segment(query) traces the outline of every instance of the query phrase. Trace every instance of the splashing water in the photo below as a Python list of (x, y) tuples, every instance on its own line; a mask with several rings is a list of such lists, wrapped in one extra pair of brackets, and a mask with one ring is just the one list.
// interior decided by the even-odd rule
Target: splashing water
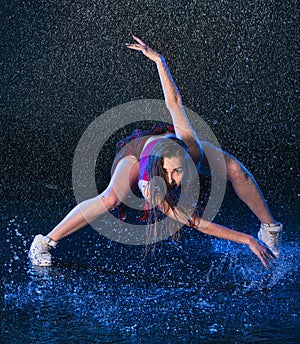
[[(93, 342), (117, 341), (126, 343), (153, 342), (164, 340), (183, 343), (189, 340), (244, 340), (267, 340), (271, 338), (280, 339), (293, 338), (297, 335), (298, 311), (297, 301), (299, 297), (296, 292), (299, 279), (298, 260), (300, 251), (297, 242), (284, 242), (282, 256), (270, 272), (263, 269), (258, 259), (242, 246), (208, 238), (200, 239), (188, 230), (183, 233), (181, 242), (166, 241), (153, 256), (142, 257), (143, 248), (126, 247), (101, 238), (92, 230), (66, 243), (62, 250), (54, 252), (54, 265), (50, 268), (34, 268), (29, 266), (26, 255), (30, 242), (28, 233), (32, 222), (24, 216), (6, 217), (5, 249), (2, 255), (5, 262), (3, 269), (1, 291), (4, 296), (1, 308), (2, 317), (3, 339), (14, 338), (11, 342), (29, 339), (36, 342), (74, 340), (84, 339)], [(38, 216), (33, 208), (31, 219)]]

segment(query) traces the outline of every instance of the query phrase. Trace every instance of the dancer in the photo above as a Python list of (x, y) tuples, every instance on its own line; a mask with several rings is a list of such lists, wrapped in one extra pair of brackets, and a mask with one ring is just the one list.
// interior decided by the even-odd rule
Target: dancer
[[(30, 248), (29, 257), (33, 265), (44, 266), (51, 266), (51, 255), (49, 250), (57, 245), (58, 241), (80, 229), (101, 215), (122, 203), (133, 187), (137, 184), (143, 196), (149, 205), (152, 222), (153, 234), (154, 237), (158, 210), (170, 219), (192, 227), (204, 233), (231, 241), (248, 245), (261, 261), (266, 268), (270, 268), (270, 260), (280, 255), (279, 240), (283, 225), (275, 221), (254, 178), (244, 166), (234, 157), (227, 152), (223, 152), (225, 161), (227, 178), (232, 184), (239, 198), (246, 203), (261, 223), (258, 235), (259, 240), (250, 235), (204, 220), (197, 209), (190, 213), (188, 208), (179, 205), (179, 197), (182, 191), (181, 187), (190, 174), (189, 159), (196, 164), (205, 163), (206, 159), (203, 152), (201, 142), (192, 126), (184, 109), (180, 93), (172, 77), (164, 57), (150, 47), (137, 37), (133, 36), (135, 43), (126, 45), (130, 49), (138, 51), (156, 64), (163, 90), (166, 106), (171, 115), (173, 124), (169, 126), (157, 125), (146, 133), (137, 131), (130, 138), (126, 138), (123, 143), (129, 141), (128, 145), (117, 155), (113, 163), (110, 183), (101, 194), (78, 205), (49, 233), (45, 236), (40, 234), (35, 237)], [(162, 180), (158, 176), (163, 178), (165, 183), (155, 183)], [(132, 138), (139, 138), (133, 142), (129, 143)]]

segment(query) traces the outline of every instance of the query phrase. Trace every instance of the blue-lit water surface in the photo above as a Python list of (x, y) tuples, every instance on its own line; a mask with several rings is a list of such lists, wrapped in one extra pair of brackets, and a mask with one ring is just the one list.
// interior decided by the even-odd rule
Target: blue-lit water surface
[[(52, 268), (33, 268), (28, 263), (27, 254), (33, 235), (70, 209), (70, 204), (27, 202), (6, 202), (2, 216), (3, 232), (1, 241), (5, 243), (1, 253), (3, 261), (2, 268), (1, 341), (7, 343), (54, 343), (75, 342), (108, 343), (145, 343), (256, 342), (296, 342), (299, 337), (299, 242), (297, 209), (287, 202), (277, 207), (285, 222), (283, 254), (270, 271), (263, 269), (259, 261), (246, 247), (201, 235), (190, 229), (184, 229), (180, 242), (169, 240), (156, 247), (155, 255), (150, 252), (146, 257), (144, 247), (124, 245), (108, 240), (89, 227), (62, 241), (53, 254), (54, 263)], [(255, 221), (238, 215), (237, 204), (228, 201), (221, 210), (223, 219), (233, 225), (248, 226), (248, 232), (255, 231)]]

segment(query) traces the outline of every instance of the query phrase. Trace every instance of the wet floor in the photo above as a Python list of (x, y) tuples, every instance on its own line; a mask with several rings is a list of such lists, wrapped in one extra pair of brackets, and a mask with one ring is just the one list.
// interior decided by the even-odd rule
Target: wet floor
[[(96, 231), (89, 227), (62, 241), (53, 254), (55, 262), (51, 268), (33, 268), (28, 263), (27, 252), (34, 235), (50, 226), (70, 208), (69, 204), (32, 202), (6, 202), (2, 214), (1, 242), (3, 243), (1, 255), (1, 293), (3, 297), (1, 303), (1, 343), (59, 343), (76, 342), (103, 343), (221, 343), (253, 343), (257, 342), (272, 343), (296, 343), (299, 338), (299, 221), (296, 205), (277, 206), (285, 221), (283, 254), (270, 271), (263, 269), (259, 261), (246, 247), (201, 235), (190, 229), (185, 229), (179, 243), (168, 240), (157, 246), (154, 254), (145, 255), (144, 247), (119, 244), (99, 235)], [(223, 219), (229, 222), (244, 224), (247, 220), (227, 210), (226, 205), (221, 210)], [(255, 221), (250, 218), (250, 223), (254, 225)]]

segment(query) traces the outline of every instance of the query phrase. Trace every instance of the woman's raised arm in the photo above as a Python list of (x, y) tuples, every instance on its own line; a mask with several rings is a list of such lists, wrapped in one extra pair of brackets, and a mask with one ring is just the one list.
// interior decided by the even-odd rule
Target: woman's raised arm
[(203, 155), (200, 141), (188, 118), (183, 106), (180, 93), (173, 79), (164, 57), (156, 51), (151, 48), (136, 36), (132, 36), (137, 43), (131, 44), (127, 44), (127, 47), (131, 49), (141, 51), (146, 57), (155, 62), (158, 70), (163, 91), (166, 105), (171, 114), (176, 136), (180, 139), (184, 141), (188, 148), (191, 156), (195, 162), (200, 161)]

